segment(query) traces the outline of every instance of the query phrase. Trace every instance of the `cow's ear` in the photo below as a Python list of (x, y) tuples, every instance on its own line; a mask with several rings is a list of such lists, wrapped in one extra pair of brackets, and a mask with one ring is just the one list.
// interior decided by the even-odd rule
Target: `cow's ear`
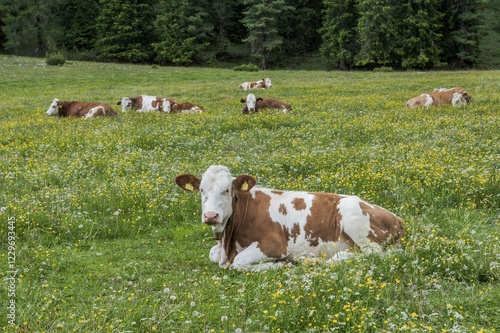
[(119, 101), (118, 100), (117, 105), (121, 105), (121, 101)]
[(240, 102), (242, 103), (246, 103), (246, 99), (241, 99)]
[(184, 174), (177, 176), (175, 179), (175, 183), (180, 187), (185, 190), (189, 192), (192, 192), (199, 191), (199, 187), (201, 180), (201, 178), (199, 178), (191, 174)]
[(235, 179), (233, 181), (233, 189), (236, 191), (242, 191), (244, 192), (250, 190), (256, 183), (256, 181), (254, 177), (247, 175), (240, 175)]
[(256, 99), (257, 103), (259, 101), (263, 101), (263, 98), (260, 97)]

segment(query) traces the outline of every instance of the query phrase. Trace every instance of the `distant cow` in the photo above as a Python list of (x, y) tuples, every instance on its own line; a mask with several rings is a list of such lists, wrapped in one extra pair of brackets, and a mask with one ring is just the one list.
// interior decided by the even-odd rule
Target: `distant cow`
[(438, 106), (448, 104), (455, 106), (461, 106), (470, 103), (472, 99), (470, 95), (464, 88), (457, 87), (449, 89), (443, 88), (436, 88), (431, 92), (422, 94), (407, 101), (406, 106), (411, 109), (419, 106), (428, 107), (433, 105)]
[(54, 99), (54, 100), (46, 112), (46, 116), (73, 117), (83, 117), (86, 119), (101, 116), (114, 116), (117, 114), (116, 111), (106, 104), (98, 102), (67, 101), (59, 101), (58, 99)]
[(239, 89), (246, 91), (246, 90), (253, 89), (262, 89), (271, 88), (272, 86), (271, 80), (270, 78), (267, 78), (256, 81), (250, 82), (245, 82), (241, 84), (240, 83)]
[(257, 113), (261, 110), (266, 109), (276, 109), (281, 111), (285, 113), (292, 110), (291, 106), (287, 103), (275, 99), (269, 98), (264, 99), (262, 98), (256, 98), (254, 94), (248, 94), (247, 99), (241, 99), (240, 102), (246, 104), (243, 110), (243, 114)]
[(210, 260), (222, 267), (231, 267), (239, 269), (265, 269), (275, 267), (283, 262), (291, 262), (299, 258), (327, 258), (334, 262), (349, 258), (355, 248), (367, 253), (382, 251), (385, 244), (398, 243), (405, 234), (401, 219), (385, 209), (365, 201), (356, 196), (352, 196), (329, 193), (285, 191), (256, 186), (255, 178), (248, 175), (233, 176), (226, 166), (215, 165), (209, 167), (201, 178), (191, 174), (182, 174), (175, 178), (176, 184), (186, 191), (193, 192), (201, 191), (201, 221), (212, 228), (217, 243), (210, 251)]
[(132, 97), (123, 97), (121, 101), (117, 102), (117, 105), (122, 105), (122, 112), (126, 112), (132, 110), (136, 110), (140, 112), (156, 111), (160, 111), (161, 107), (160, 104), (163, 97), (144, 95)]
[(161, 102), (162, 107), (162, 111), (166, 113), (185, 113), (200, 114), (205, 111), (204, 107), (188, 102), (180, 102), (174, 99), (162, 99)]

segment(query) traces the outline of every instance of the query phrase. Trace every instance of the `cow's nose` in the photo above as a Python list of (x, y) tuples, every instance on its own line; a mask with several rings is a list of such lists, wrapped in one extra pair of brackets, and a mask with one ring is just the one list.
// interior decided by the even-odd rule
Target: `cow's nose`
[(203, 216), (204, 216), (204, 222), (208, 224), (213, 224), (217, 223), (217, 220), (219, 216), (219, 214), (215, 212), (205, 212)]

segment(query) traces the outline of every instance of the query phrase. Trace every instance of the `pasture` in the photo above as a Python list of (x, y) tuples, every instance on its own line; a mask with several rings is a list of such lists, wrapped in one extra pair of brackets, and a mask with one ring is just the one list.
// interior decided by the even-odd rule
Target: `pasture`
[[(0, 328), (9, 332), (499, 332), (500, 322), (500, 71), (414, 72), (399, 73), (296, 71), (237, 72), (225, 69), (166, 67), (76, 62), (59, 67), (46, 67), (44, 59), (0, 56), (0, 189), (1, 295)], [(264, 186), (282, 189), (332, 192), (357, 195), (393, 211), (403, 219), (407, 234), (400, 249), (391, 249), (384, 255), (358, 255), (337, 265), (306, 262), (269, 272), (242, 272), (222, 269), (209, 261), (208, 252), (214, 243), (210, 229), (201, 223), (199, 196), (183, 192), (172, 180), (184, 171), (200, 175), (211, 164), (226, 164), (234, 174), (251, 174)], [(161, 95), (205, 106), (206, 113), (198, 115), (122, 112), (116, 103), (123, 97), (141, 94)], [(237, 89), (240, 82), (271, 77), (273, 88), (253, 93), (258, 97), (274, 97), (292, 104), (292, 113), (266, 112), (243, 116), (240, 100), (248, 94)], [(112, 105), (120, 114), (115, 118), (69, 119), (44, 116), (53, 99), (99, 101)], [(473, 96), (472, 104), (462, 108), (445, 107), (407, 110), (405, 101), (433, 88), (463, 86)]]

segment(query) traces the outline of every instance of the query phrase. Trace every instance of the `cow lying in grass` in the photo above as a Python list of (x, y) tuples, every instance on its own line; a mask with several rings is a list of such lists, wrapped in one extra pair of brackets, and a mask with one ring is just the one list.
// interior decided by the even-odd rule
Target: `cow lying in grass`
[(185, 113), (200, 114), (205, 111), (204, 107), (188, 102), (180, 102), (174, 99), (161, 99), (161, 108), (163, 112), (168, 113)]
[(421, 106), (425, 107), (445, 105), (461, 106), (470, 103), (472, 99), (470, 95), (464, 88), (457, 87), (449, 89), (444, 88), (434, 89), (433, 92), (427, 93), (422, 94), (407, 101), (406, 106), (411, 109), (417, 107)]
[(254, 89), (262, 89), (271, 88), (272, 86), (271, 80), (270, 78), (267, 78), (256, 81), (250, 82), (245, 82), (239, 85), (239, 89), (244, 91)]
[(83, 117), (87, 119), (100, 116), (114, 116), (118, 113), (107, 104), (96, 102), (70, 101), (59, 101), (58, 99), (54, 99), (46, 112), (46, 116), (73, 117)]
[(246, 104), (243, 109), (243, 114), (257, 113), (261, 110), (266, 109), (276, 109), (281, 111), (284, 113), (288, 112), (292, 110), (291, 106), (287, 103), (275, 99), (269, 98), (264, 99), (262, 98), (256, 98), (254, 94), (249, 94), (246, 99), (241, 99), (240, 102)]
[(189, 192), (201, 192), (201, 221), (212, 228), (217, 244), (210, 250), (210, 260), (222, 267), (232, 267), (238, 269), (264, 269), (276, 267), (284, 262), (291, 262), (301, 257), (330, 259), (334, 262), (350, 257), (355, 248), (367, 253), (381, 251), (386, 244), (399, 242), (404, 234), (402, 222), (397, 216), (385, 209), (365, 201), (356, 196), (327, 193), (276, 190), (257, 186), (255, 178), (248, 175), (233, 176), (226, 166), (215, 165), (209, 167), (201, 178), (191, 174), (182, 174), (175, 178), (176, 185)]

